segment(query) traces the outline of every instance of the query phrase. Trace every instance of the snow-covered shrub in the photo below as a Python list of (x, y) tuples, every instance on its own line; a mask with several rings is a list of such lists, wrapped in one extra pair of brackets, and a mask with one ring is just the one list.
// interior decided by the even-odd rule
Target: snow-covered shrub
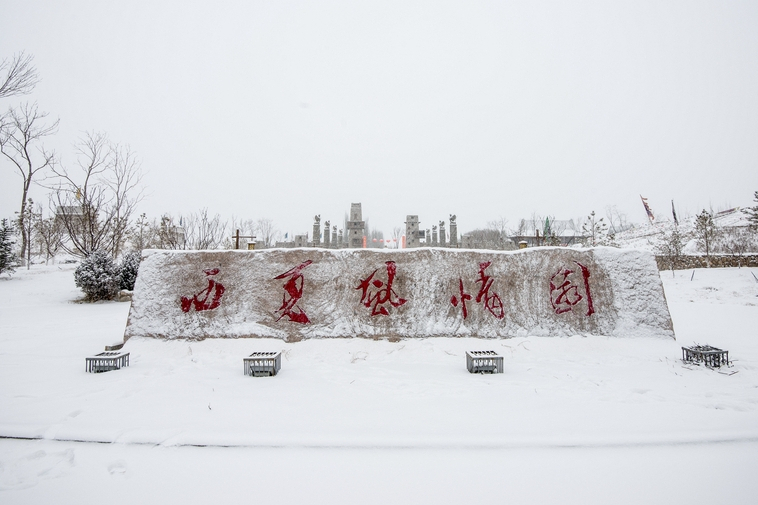
[(109, 300), (114, 298), (117, 293), (119, 288), (120, 278), (118, 267), (109, 255), (101, 251), (95, 251), (85, 258), (76, 270), (74, 275), (76, 286), (82, 289), (88, 301)]
[(13, 250), (13, 245), (14, 243), (12, 239), (13, 229), (9, 224), (7, 219), (3, 219), (0, 225), (0, 273), (7, 272), (13, 272), (18, 263), (18, 259)]
[(124, 256), (120, 265), (119, 264), (120, 282), (120, 289), (125, 290), (133, 291), (140, 263), (140, 252), (131, 252)]

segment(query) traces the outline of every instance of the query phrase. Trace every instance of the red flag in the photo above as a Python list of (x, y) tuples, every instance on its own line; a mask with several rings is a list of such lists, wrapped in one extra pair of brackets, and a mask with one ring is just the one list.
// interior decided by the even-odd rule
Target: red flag
[(640, 195), (642, 202), (648, 217), (651, 224), (655, 221), (655, 218), (647, 202), (647, 198), (645, 198)]

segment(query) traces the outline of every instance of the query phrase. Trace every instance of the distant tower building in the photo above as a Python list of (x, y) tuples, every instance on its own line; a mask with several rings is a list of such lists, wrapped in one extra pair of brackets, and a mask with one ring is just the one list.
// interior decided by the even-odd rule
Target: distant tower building
[(338, 248), (339, 246), (337, 232), (337, 227), (336, 225), (332, 227), (332, 241), (331, 239), (332, 244), (332, 248)]
[(360, 203), (352, 203), (351, 205), (350, 218), (347, 223), (348, 247), (353, 248), (361, 248), (363, 245), (363, 240), (365, 223), (362, 219), (362, 209)]
[(314, 217), (313, 232), (313, 246), (317, 248), (320, 244), (321, 238), (320, 221), (321, 219), (319, 214)]
[(419, 237), (420, 239), (419, 230), (419, 221), (417, 215), (407, 215), (405, 225), (406, 223), (406, 248), (416, 248), (420, 246)]
[(450, 247), (457, 248), (458, 246), (458, 239), (457, 230), (456, 215), (450, 215)]
[(439, 243), (440, 247), (446, 247), (446, 241), (445, 222), (440, 220), (439, 225)]
[(306, 247), (307, 245), (307, 235), (295, 235), (294, 242), (294, 247)]
[(433, 225), (432, 228), (432, 243), (431, 245), (436, 247), (438, 244), (438, 240), (437, 225)]
[(330, 248), (330, 221), (326, 221), (324, 227), (324, 247), (326, 248)]

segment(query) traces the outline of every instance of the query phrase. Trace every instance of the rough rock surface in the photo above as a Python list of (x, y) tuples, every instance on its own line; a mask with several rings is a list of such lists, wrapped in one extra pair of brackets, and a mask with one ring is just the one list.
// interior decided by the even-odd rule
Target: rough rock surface
[[(473, 336), (493, 338), (534, 335), (540, 336), (601, 335), (620, 337), (674, 337), (673, 328), (654, 257), (646, 251), (605, 248), (586, 249), (540, 248), (517, 251), (418, 249), (385, 251), (365, 250), (329, 250), (312, 248), (253, 251), (145, 251), (135, 287), (124, 339), (134, 336), (197, 339), (211, 338), (276, 337), (292, 341), (308, 338), (333, 337), (403, 338), (445, 336)], [(391, 291), (386, 290), (392, 276)]]

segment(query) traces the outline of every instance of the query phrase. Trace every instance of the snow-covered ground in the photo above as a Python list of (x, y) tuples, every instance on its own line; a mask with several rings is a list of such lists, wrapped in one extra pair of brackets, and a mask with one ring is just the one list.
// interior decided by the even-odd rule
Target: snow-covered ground
[[(74, 304), (81, 295), (73, 284), (73, 266), (61, 265), (16, 272), (12, 279), (0, 278), (0, 407), (0, 467), (0, 503), (91, 503), (99, 496), (112, 503), (197, 503), (240, 500), (296, 503), (454, 503), (483, 500), (512, 503), (755, 503), (758, 491), (758, 303), (758, 284), (749, 269), (713, 269), (661, 274), (678, 340), (573, 336), (568, 338), (530, 337), (491, 341), (463, 338), (380, 341), (357, 339), (313, 340), (290, 344), (271, 339), (172, 341), (132, 338), (124, 348), (131, 353), (131, 366), (111, 373), (86, 374), (83, 358), (121, 340), (128, 311), (128, 303)], [(734, 366), (719, 371), (682, 364), (680, 347), (696, 342), (728, 349)], [(242, 375), (242, 358), (254, 350), (284, 350), (282, 372), (275, 378), (253, 378)], [(501, 375), (470, 375), (465, 368), (464, 350), (488, 348), (504, 355), (506, 372)]]

